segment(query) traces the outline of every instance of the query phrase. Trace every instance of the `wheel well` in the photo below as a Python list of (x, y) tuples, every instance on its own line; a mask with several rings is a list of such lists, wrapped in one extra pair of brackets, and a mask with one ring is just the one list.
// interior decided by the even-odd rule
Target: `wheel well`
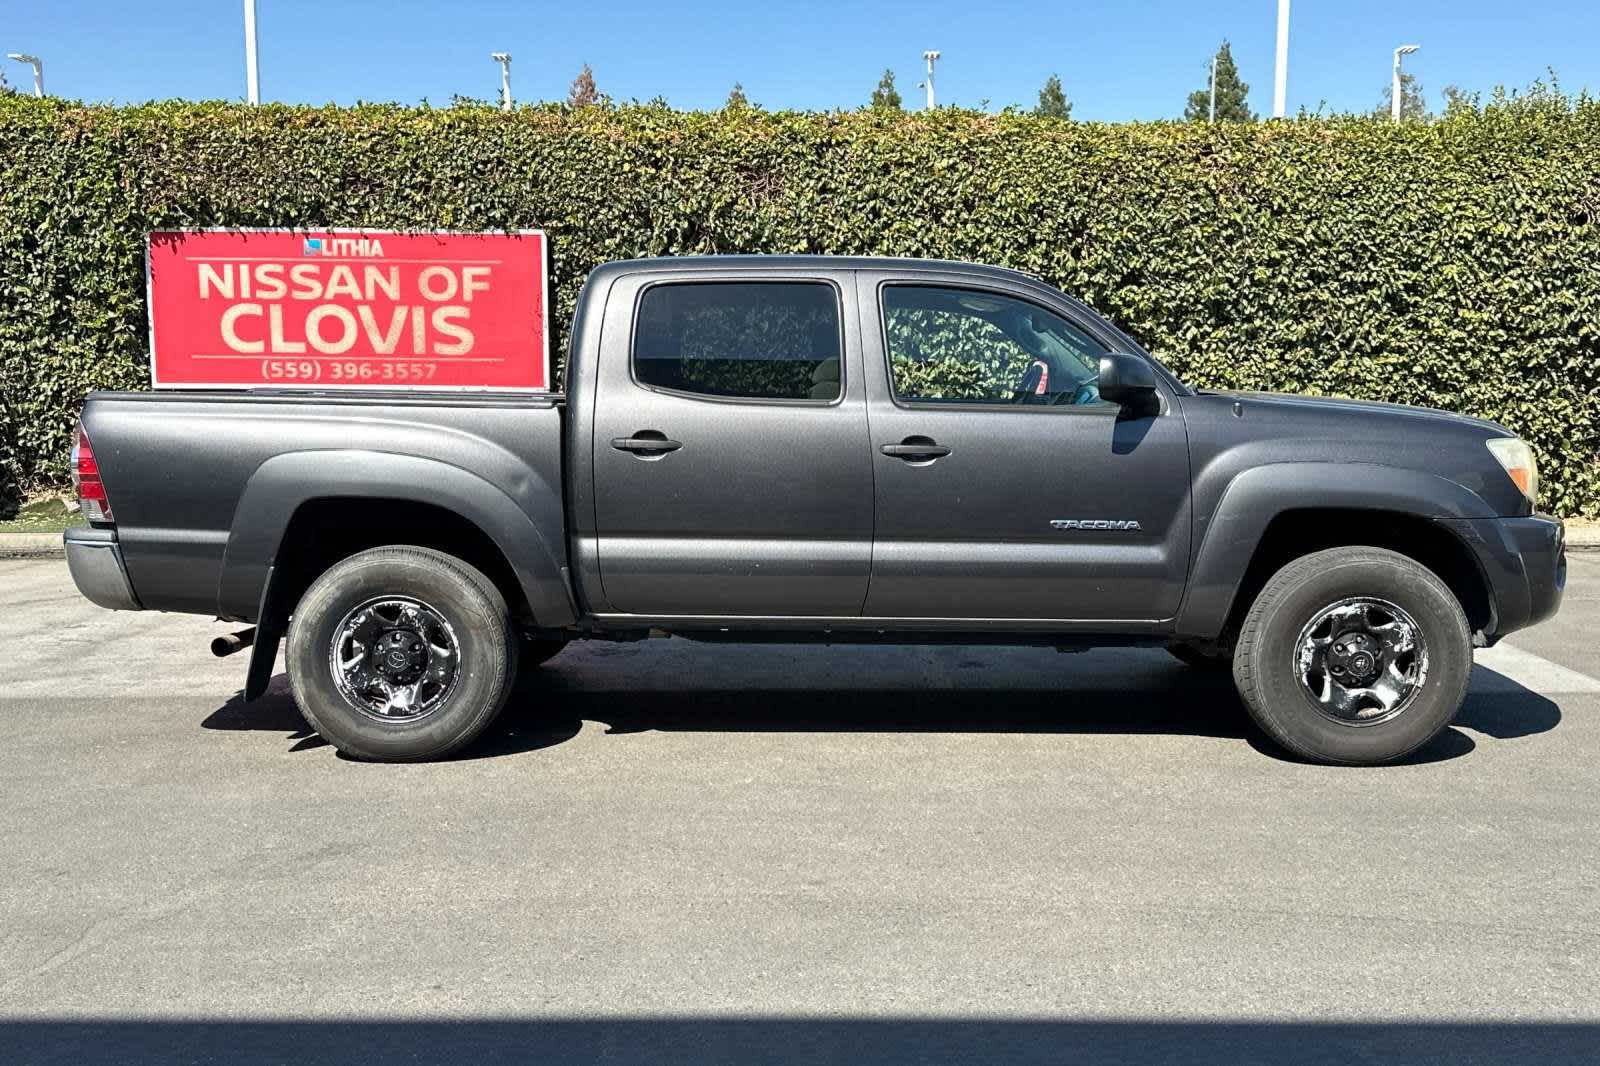
[(531, 619), (531, 610), (516, 574), (498, 545), (473, 522), (443, 507), (405, 499), (323, 498), (303, 502), (290, 518), (273, 563), (275, 615), (289, 616), (301, 595), (321, 573), (340, 560), (367, 549), (399, 544), (430, 548), (455, 556), (480, 570), (501, 592), (514, 619)]
[(1384, 548), (1406, 556), (1428, 568), (1445, 583), (1459, 601), (1473, 631), (1485, 629), (1492, 622), (1492, 608), (1487, 582), (1468, 548), (1446, 529), (1429, 519), (1393, 512), (1330, 508), (1291, 510), (1279, 515), (1270, 523), (1257, 546), (1235, 596), (1222, 639), (1230, 645), (1254, 599), (1274, 573), (1295, 558), (1333, 547), (1360, 546)]

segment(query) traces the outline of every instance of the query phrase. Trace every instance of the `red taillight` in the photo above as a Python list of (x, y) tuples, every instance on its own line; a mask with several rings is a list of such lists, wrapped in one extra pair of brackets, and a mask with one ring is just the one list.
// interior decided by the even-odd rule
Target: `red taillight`
[(71, 464), (74, 487), (84, 516), (91, 522), (114, 522), (112, 510), (88, 436), (80, 424), (72, 451)]

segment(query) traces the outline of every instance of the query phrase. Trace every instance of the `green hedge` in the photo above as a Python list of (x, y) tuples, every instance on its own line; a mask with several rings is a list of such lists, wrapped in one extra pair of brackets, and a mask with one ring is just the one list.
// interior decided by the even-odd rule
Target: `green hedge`
[(560, 331), (587, 270), (601, 261), (632, 256), (716, 252), (867, 253), (976, 260), (1029, 270), (1106, 311), (1196, 384), (1348, 395), (1449, 408), (1493, 418), (1526, 435), (1537, 446), (1545, 476), (1544, 506), (1561, 514), (1600, 514), (1600, 326), (1600, 104), (1545, 95), (1425, 124), (1396, 126), (1365, 119), (1315, 119), (1251, 125), (1093, 124), (948, 110), (924, 114), (679, 113), (661, 108), (528, 108), (508, 115), (482, 107), (321, 109), (173, 103), (117, 108), (0, 97), (0, 468), (14, 485), (62, 478), (72, 415), (87, 390), (145, 383), (144, 232), (184, 226), (348, 226), (479, 229), (541, 227), (552, 233)]

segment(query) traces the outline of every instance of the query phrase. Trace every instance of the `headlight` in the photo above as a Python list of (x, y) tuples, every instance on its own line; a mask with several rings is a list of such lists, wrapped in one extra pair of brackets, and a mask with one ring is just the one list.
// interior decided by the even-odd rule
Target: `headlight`
[(1521, 438), (1498, 438), (1485, 441), (1488, 448), (1518, 488), (1536, 508), (1537, 505), (1538, 474), (1535, 456), (1530, 446)]

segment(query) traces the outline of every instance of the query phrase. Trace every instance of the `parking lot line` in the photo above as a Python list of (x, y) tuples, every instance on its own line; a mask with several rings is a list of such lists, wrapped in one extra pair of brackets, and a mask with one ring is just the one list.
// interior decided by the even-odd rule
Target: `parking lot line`
[[(1582, 693), (1600, 693), (1600, 680), (1567, 668), (1535, 654), (1502, 642), (1493, 648), (1478, 649), (1475, 654), (1475, 663), (1511, 682), (1543, 695)], [(1480, 670), (1474, 681), (1476, 686), (1485, 673)], [(1486, 687), (1493, 687), (1494, 680), (1491, 676)]]

